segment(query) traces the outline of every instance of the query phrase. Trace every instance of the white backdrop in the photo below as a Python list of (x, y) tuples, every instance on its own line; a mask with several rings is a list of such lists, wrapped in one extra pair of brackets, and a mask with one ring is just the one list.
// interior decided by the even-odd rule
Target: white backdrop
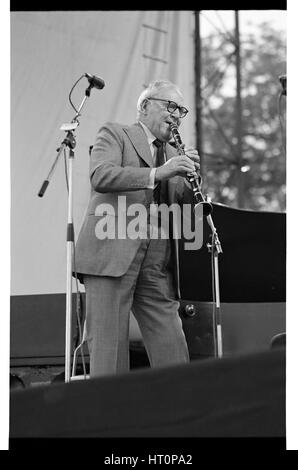
[[(68, 101), (68, 95), (75, 81), (86, 72), (103, 78), (107, 84), (103, 90), (93, 89), (83, 108), (79, 126), (75, 133), (76, 139), (74, 170), (74, 228), (77, 237), (88, 200), (89, 192), (88, 170), (89, 146), (93, 144), (97, 129), (106, 121), (117, 121), (123, 123), (135, 122), (137, 99), (145, 84), (156, 78), (167, 78), (178, 84), (184, 93), (186, 106), (191, 110), (181, 128), (182, 139), (189, 145), (195, 145), (194, 60), (194, 20), (192, 11), (102, 11), (72, 12), (11, 12), (11, 295), (65, 293), (66, 275), (66, 247), (67, 195), (63, 156), (61, 158), (43, 198), (38, 198), (37, 194), (56, 157), (56, 150), (66, 134), (60, 130), (61, 123), (70, 122), (75, 114)], [(82, 100), (89, 81), (85, 78), (80, 81), (73, 94), (73, 102), (78, 107)]]

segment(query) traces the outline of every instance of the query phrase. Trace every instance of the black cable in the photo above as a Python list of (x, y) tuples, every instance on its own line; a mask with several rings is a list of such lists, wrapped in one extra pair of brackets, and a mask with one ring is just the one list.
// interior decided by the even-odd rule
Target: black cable
[(79, 283), (76, 269), (75, 254), (75, 247), (74, 245), (73, 252), (73, 259), (74, 271), (76, 287), (76, 309), (77, 327), (79, 331), (79, 333), (77, 336), (76, 341), (76, 345), (81, 344), (80, 350), (82, 359), (83, 370), (85, 378), (86, 378), (86, 369), (85, 360), (83, 352), (83, 346), (82, 342), (83, 338), (82, 328), (85, 320), (84, 317), (81, 312), (82, 312), (82, 299), (81, 292), (79, 288)]
[(222, 31), (216, 26), (214, 24), (206, 15), (201, 12), (200, 13), (213, 27), (219, 34), (225, 37), (228, 41), (233, 43), (236, 47), (237, 46), (236, 42), (232, 39), (234, 39), (232, 36), (232, 38), (224, 32)]
[(217, 11), (215, 11), (215, 13), (221, 23), (222, 26), (226, 33), (227, 37), (229, 37), (231, 42), (235, 45), (236, 48), (237, 46), (237, 44), (233, 35), (229, 32), (224, 23), (222, 19)]
[[(235, 52), (234, 50), (233, 52), (229, 54), (226, 58), (227, 62), (223, 70), (217, 70), (213, 73), (205, 86), (201, 88), (201, 92), (202, 91), (212, 86), (212, 90), (208, 91), (208, 96), (209, 96), (214, 93), (214, 92), (219, 84), (220, 81), (224, 76), (229, 67), (232, 63), (232, 57), (234, 56)], [(217, 80), (214, 85), (214, 81), (215, 77)]]
[[(211, 76), (211, 80), (208, 81), (208, 84), (203, 87), (202, 90), (209, 87), (213, 82), (213, 78), (218, 76), (218, 79), (214, 86), (209, 94), (213, 93), (214, 91), (217, 87), (219, 82), (223, 77), (226, 72), (232, 61), (231, 59), (235, 54), (235, 50), (227, 56), (226, 59), (228, 62), (225, 67), (224, 70), (220, 71), (216, 70)], [(235, 47), (236, 49), (237, 45), (233, 37), (224, 33), (219, 29), (206, 17), (206, 18), (210, 23), (219, 33), (219, 34), (224, 36), (227, 41), (232, 43)]]
[(70, 91), (68, 98), (69, 98), (69, 101), (72, 107), (76, 112), (77, 114), (78, 112), (78, 111), (74, 105), (71, 99), (71, 96), (74, 89), (77, 84), (81, 79), (85, 77), (85, 74), (83, 74), (74, 84)]
[(226, 73), (231, 64), (231, 62), (225, 65), (227, 66), (222, 70), (216, 71), (213, 75), (213, 79), (201, 90), (206, 90), (205, 94), (205, 98), (208, 98), (214, 94), (219, 86), (223, 80)]
[(231, 151), (235, 158), (237, 157), (234, 146), (233, 145), (230, 141), (228, 137), (227, 137), (223, 128), (220, 122), (216, 117), (214, 112), (213, 111), (210, 107), (208, 101), (203, 96), (203, 101), (204, 101), (209, 114), (213, 120), (216, 124), (220, 133), (227, 144), (230, 147)]

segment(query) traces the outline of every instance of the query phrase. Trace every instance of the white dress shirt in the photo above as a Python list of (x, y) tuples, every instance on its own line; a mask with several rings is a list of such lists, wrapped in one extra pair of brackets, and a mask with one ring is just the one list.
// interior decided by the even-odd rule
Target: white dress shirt
[[(152, 133), (150, 130), (143, 122), (139, 121), (146, 135), (151, 152), (153, 160), (154, 166), (156, 163), (157, 148), (153, 143), (156, 139), (156, 138)], [(153, 168), (152, 169), (149, 176), (149, 180), (148, 189), (154, 189), (157, 183), (155, 183), (155, 178), (156, 168), (157, 167)], [(191, 189), (191, 183), (187, 180), (189, 179), (185, 178), (186, 185)]]
[[(146, 135), (150, 149), (152, 156), (153, 160), (153, 164), (156, 165), (156, 162), (157, 148), (153, 143), (156, 139), (156, 138), (145, 124), (140, 121), (139, 121)], [(155, 180), (156, 167), (153, 167), (151, 171), (149, 177), (149, 182), (148, 189), (154, 189), (155, 185), (156, 185)]]

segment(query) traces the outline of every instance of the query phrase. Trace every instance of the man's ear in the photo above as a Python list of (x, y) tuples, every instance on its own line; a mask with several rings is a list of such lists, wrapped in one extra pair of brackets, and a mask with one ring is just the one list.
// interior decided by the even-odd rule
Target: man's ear
[(149, 105), (149, 101), (146, 97), (142, 102), (140, 106), (140, 111), (144, 114), (146, 114), (148, 103)]

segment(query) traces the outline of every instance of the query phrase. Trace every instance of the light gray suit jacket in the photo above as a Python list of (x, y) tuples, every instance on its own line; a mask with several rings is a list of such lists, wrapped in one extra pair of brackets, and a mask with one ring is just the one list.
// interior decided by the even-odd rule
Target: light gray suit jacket
[[(153, 161), (146, 135), (141, 125), (137, 123), (130, 126), (126, 126), (115, 123), (106, 123), (99, 131), (90, 158), (90, 171), (91, 191), (89, 203), (76, 245), (75, 257), (77, 274), (119, 277), (126, 273), (141, 243), (141, 239), (117, 238), (117, 226), (119, 219), (118, 196), (126, 196), (126, 206), (135, 203), (144, 204), (147, 208), (153, 201), (153, 190), (148, 188), (150, 172), (153, 166)], [(116, 227), (116, 239), (99, 239), (96, 235), (96, 226), (101, 217), (107, 217), (96, 215), (97, 206), (107, 203), (112, 209), (108, 217), (113, 217)], [(181, 202), (184, 190), (186, 188), (184, 178), (177, 176), (168, 180), (168, 200), (169, 204)], [(173, 240), (172, 253), (177, 297), (180, 297), (179, 279), (178, 240)], [(177, 154), (176, 150), (167, 143), (165, 147), (166, 158), (168, 159)], [(120, 212), (121, 220), (131, 221), (129, 217), (123, 219)]]

